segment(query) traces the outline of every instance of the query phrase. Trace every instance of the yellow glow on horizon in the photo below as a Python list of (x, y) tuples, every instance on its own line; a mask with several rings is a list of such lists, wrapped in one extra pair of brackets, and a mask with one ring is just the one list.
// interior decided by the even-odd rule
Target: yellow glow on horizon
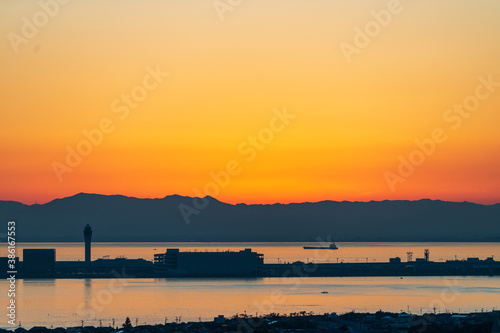
[[(241, 4), (220, 20), (211, 2), (107, 1), (72, 2), (62, 6), (53, 18), (15, 52), (8, 38), (0, 39), (0, 143), (0, 200), (18, 200), (26, 203), (43, 202), (81, 192), (159, 197), (174, 194), (195, 196), (193, 189), (202, 189), (211, 179), (208, 173), (223, 170), (231, 159), (239, 162), (242, 169), (217, 196), (221, 201), (258, 203), (333, 200), (435, 199), (489, 203), (500, 202), (500, 139), (498, 135), (500, 86), (456, 129), (442, 117), (447, 110), (474, 93), (480, 76), (500, 81), (500, 44), (494, 39), (500, 31), (500, 3), (489, 1), (401, 1), (402, 10), (348, 63), (338, 45), (353, 42), (356, 28), (374, 20), (371, 12), (386, 9), (389, 1), (276, 1), (258, 0)], [(407, 158), (417, 147), (414, 141), (430, 138), (435, 128), (442, 128), (448, 138), (392, 192), (383, 173), (397, 172), (399, 155)], [(102, 119), (110, 119), (114, 129), (59, 181), (53, 169), (53, 161), (66, 164), (67, 146), (74, 148), (85, 138), (81, 131), (98, 128)], [(270, 124), (274, 110), (285, 108), (295, 116), (250, 162), (237, 148)], [(41, 9), (37, 1), (7, 1), (0, 3), (1, 35), (22, 34), (22, 16), (30, 18)], [(125, 105), (121, 98), (143, 83), (150, 68), (170, 73), (122, 118), (112, 104)]]

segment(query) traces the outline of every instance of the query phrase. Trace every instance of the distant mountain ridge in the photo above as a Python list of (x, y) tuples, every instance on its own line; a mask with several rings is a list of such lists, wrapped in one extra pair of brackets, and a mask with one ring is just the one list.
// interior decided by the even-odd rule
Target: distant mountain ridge
[[(142, 199), (117, 195), (79, 194), (42, 204), (27, 205), (13, 201), (0, 201), (0, 217), (1, 221), (17, 220), (17, 241), (25, 242), (36, 241), (83, 241), (82, 229), (88, 222), (94, 230), (93, 241), (222, 241), (308, 241), (325, 240), (329, 237), (334, 241), (500, 241), (500, 204), (484, 205), (466, 202), (446, 202), (437, 200), (349, 202), (326, 201), (284, 204), (227, 204), (210, 197), (194, 198), (174, 195), (159, 199)], [(189, 224), (183, 219), (179, 206), (193, 208)], [(199, 203), (210, 202), (206, 207), (199, 209), (192, 203), (194, 199)]]

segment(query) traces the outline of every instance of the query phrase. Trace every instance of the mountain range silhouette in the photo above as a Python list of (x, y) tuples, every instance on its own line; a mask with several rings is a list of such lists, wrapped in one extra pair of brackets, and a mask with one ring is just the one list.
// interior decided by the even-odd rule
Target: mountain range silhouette
[(401, 242), (416, 241), (500, 241), (500, 204), (484, 205), (466, 202), (449, 202), (425, 199), (414, 201), (375, 201), (367, 202), (329, 201), (283, 204), (228, 204), (211, 197), (204, 197), (210, 204), (190, 216), (190, 223), (186, 223), (178, 206), (193, 207), (193, 198), (174, 195), (159, 199), (145, 199), (116, 195), (80, 194), (41, 204), (26, 205), (15, 201), (0, 201), (0, 219), (6, 222), (10, 220), (16, 220), (16, 241), (21, 242), (44, 241), (66, 242), (83, 241), (83, 228), (88, 222), (94, 230), (93, 241), (113, 242), (152, 241), (216, 241), (221, 242), (280, 241), (397, 241)]

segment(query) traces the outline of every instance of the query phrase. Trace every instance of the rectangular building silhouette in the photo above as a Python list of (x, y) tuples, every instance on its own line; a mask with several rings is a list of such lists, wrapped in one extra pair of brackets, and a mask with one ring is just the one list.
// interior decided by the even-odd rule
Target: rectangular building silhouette
[(23, 271), (26, 273), (52, 273), (55, 271), (56, 263), (56, 249), (23, 249)]
[(190, 276), (247, 276), (256, 275), (262, 272), (263, 266), (263, 255), (252, 251), (251, 249), (247, 249), (236, 252), (234, 251), (210, 252), (180, 252), (179, 249), (167, 249), (166, 253), (160, 254), (155, 254), (154, 260), (155, 270), (158, 273), (167, 275)]

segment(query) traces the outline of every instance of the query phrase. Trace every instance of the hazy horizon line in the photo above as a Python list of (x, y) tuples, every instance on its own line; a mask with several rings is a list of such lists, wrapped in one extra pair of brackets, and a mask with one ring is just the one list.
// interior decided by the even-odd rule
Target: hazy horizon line
[(486, 206), (492, 206), (500, 204), (500, 202), (495, 202), (490, 204), (474, 201), (462, 200), (464, 201), (457, 201), (438, 199), (434, 199), (427, 197), (422, 197), (418, 199), (388, 199), (374, 200), (376, 199), (368, 200), (340, 200), (324, 199), (312, 201), (307, 200), (303, 201), (277, 202), (267, 203), (259, 202), (261, 203), (250, 202), (252, 203), (244, 202), (227, 202), (209, 195), (203, 197), (182, 195), (178, 194), (169, 194), (162, 197), (147, 197), (133, 196), (121, 194), (108, 194), (84, 192), (79, 192), (74, 194), (62, 197), (58, 197), (39, 203), (37, 200), (33, 203), (29, 203), (22, 201), (6, 199), (0, 199), (0, 201), (7, 202), (17, 202), (27, 206), (40, 205), (44, 205), (57, 200), (61, 200), (81, 195), (85, 195), (108, 196), (106, 197), (117, 196), (145, 200), (159, 200), (171, 197), (180, 197), (192, 199), (195, 198), (210, 198), (229, 205), (275, 205), (282, 204), (280, 205), (299, 204), (311, 203), (332, 202), (366, 203), (373, 202), (396, 201), (406, 201), (415, 202), (425, 200), (445, 202), (456, 203), (468, 203)]

